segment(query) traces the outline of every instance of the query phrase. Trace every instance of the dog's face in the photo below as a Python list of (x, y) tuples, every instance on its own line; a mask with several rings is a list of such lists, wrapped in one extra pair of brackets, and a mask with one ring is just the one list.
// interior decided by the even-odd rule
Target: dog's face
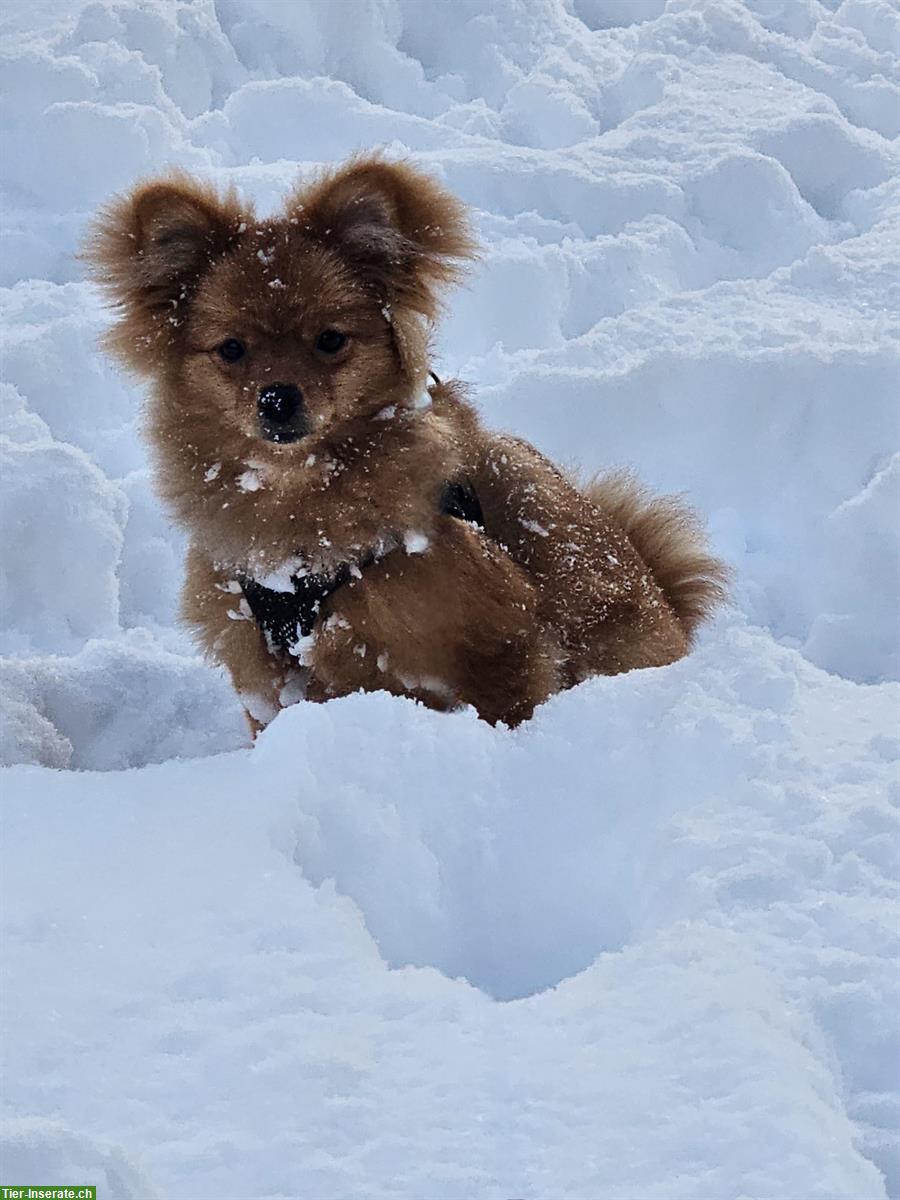
[(369, 417), (392, 402), (404, 378), (393, 328), (378, 294), (357, 278), (340, 253), (317, 243), (289, 220), (254, 225), (206, 274), (186, 312), (181, 355), (176, 366), (179, 392), (189, 395), (193, 421), (235, 430), (269, 457), (269, 448), (282, 455), (299, 442), (309, 444), (349, 428), (359, 417)]
[(111, 350), (134, 369), (157, 378), (173, 419), (165, 437), (189, 437), (207, 444), (273, 462), (310, 452), (319, 442), (346, 434), (357, 420), (413, 401), (420, 391), (427, 371), (426, 328), (437, 312), (439, 290), (458, 276), (459, 261), (474, 254), (463, 207), (433, 181), (404, 165), (373, 158), (355, 162), (290, 195), (280, 217), (261, 221), (232, 194), (222, 196), (182, 175), (143, 186), (99, 215), (87, 253), (95, 275), (118, 303), (122, 317), (108, 339)]

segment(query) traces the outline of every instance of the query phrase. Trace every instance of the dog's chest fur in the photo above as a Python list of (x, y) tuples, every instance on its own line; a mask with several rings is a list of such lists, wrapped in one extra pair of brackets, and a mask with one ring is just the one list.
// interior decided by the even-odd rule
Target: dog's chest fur
[[(322, 605), (353, 578), (364, 580), (364, 573), (380, 556), (374, 550), (355, 562), (343, 563), (331, 572), (293, 574), (278, 588), (269, 587), (262, 581), (245, 576), (239, 577), (239, 582), (254, 619), (263, 632), (269, 646), (291, 654), (300, 641), (311, 635), (322, 613)], [(442, 488), (438, 505), (439, 513), (468, 523), (483, 531), (484, 517), (479, 498), (469, 480), (461, 478), (446, 481)], [(392, 542), (383, 546), (383, 553), (389, 553), (401, 546)], [(421, 550), (427, 549), (427, 539), (422, 539)]]
[(301, 448), (249, 460), (237, 453), (228, 459), (227, 449), (212, 438), (207, 446), (193, 429), (190, 441), (172, 424), (173, 406), (162, 403), (153, 430), (153, 441), (160, 447), (159, 462), (164, 495), (175, 516), (191, 526), (217, 562), (258, 580), (294, 561), (309, 572), (331, 576), (345, 564), (357, 563), (410, 534), (430, 535), (445, 486), (465, 471), (462, 422), (449, 412), (403, 408), (388, 416), (360, 420), (337, 437), (307, 439)]

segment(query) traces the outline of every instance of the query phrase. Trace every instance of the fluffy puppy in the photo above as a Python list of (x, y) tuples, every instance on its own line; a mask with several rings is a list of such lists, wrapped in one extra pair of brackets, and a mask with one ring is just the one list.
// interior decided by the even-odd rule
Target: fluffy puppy
[(696, 629), (723, 597), (724, 569), (708, 552), (694, 518), (676, 499), (648, 497), (625, 475), (580, 488), (526, 442), (485, 431), (457, 383), (429, 383), (428, 335), (441, 295), (475, 251), (463, 206), (430, 178), (403, 164), (365, 156), (321, 175), (289, 196), (279, 217), (261, 220), (232, 192), (222, 194), (179, 173), (141, 186), (110, 204), (96, 219), (87, 253), (94, 275), (119, 309), (106, 346), (123, 364), (152, 381), (147, 425), (162, 497), (191, 537), (182, 609), (205, 651), (228, 668), (255, 730), (293, 698), (321, 700), (359, 690), (386, 689), (443, 710), (470, 703), (487, 721), (517, 724), (550, 694), (589, 676), (669, 663), (687, 653)]

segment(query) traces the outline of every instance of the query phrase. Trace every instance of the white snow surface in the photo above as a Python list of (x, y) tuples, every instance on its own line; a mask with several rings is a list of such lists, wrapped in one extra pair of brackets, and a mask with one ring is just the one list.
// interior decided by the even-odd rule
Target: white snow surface
[[(433, 1200), (874, 1200), (900, 1197), (898, 810), (900, 806), (900, 555), (900, 9), (891, 0), (10, 0), (0, 10), (2, 208), (0, 442), (0, 747), (3, 826), (0, 1176), (6, 1181), (98, 1183), (102, 1200), (326, 1200), (356, 1196)], [(174, 163), (245, 191), (264, 209), (314, 166), (375, 145), (425, 166), (473, 206), (485, 253), (437, 336), (435, 371), (468, 379), (485, 420), (588, 472), (629, 465), (653, 488), (687, 492), (736, 572), (734, 604), (678, 665), (590, 682), (550, 701), (516, 732), (378, 693), (284, 710), (250, 749), (240, 703), (222, 674), (198, 659), (175, 617), (184, 541), (157, 505), (139, 432), (142, 395), (96, 348), (108, 316), (75, 257), (87, 220), (108, 195)]]

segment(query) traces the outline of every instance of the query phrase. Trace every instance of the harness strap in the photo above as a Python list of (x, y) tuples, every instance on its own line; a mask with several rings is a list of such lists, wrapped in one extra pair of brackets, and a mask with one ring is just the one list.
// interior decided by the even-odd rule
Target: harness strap
[(484, 530), (484, 519), (480, 501), (474, 489), (468, 481), (463, 480), (447, 481), (441, 492), (439, 512), (476, 525)]
[(291, 577), (294, 592), (275, 591), (246, 576), (240, 576), (238, 580), (254, 618), (272, 644), (287, 652), (301, 637), (307, 637), (312, 631), (323, 601), (351, 577), (349, 564), (342, 564), (333, 575), (315, 574)]
[[(294, 592), (275, 591), (244, 575), (237, 578), (254, 618), (271, 645), (289, 653), (300, 639), (310, 635), (319, 616), (322, 603), (332, 594), (351, 579), (354, 573), (349, 563), (342, 563), (333, 574), (322, 573), (291, 576)], [(442, 490), (439, 503), (439, 512), (484, 528), (482, 508), (476, 492), (468, 481), (447, 481)], [(356, 566), (361, 571), (376, 559), (371, 553)]]

